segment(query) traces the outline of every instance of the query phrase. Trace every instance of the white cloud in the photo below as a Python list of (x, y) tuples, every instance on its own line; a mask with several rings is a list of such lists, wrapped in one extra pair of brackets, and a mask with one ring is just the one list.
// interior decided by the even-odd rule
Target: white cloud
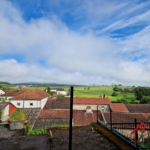
[[(0, 55), (5, 54), (20, 54), (24, 55), (25, 59), (25, 63), (20, 63), (13, 59), (1, 60), (0, 63), (0, 80), (12, 82), (52, 82), (72, 84), (107, 84), (118, 83), (134, 85), (149, 85), (150, 68), (146, 64), (146, 66), (141, 63), (137, 62), (133, 62), (123, 57), (124, 47), (128, 46), (125, 42), (120, 45), (107, 36), (103, 37), (96, 37), (93, 32), (89, 32), (83, 35), (72, 31), (55, 16), (51, 17), (51, 19), (43, 18), (35, 20), (33, 19), (29, 22), (24, 21), (21, 16), (21, 13), (10, 3), (5, 1), (0, 1), (0, 40)], [(39, 60), (45, 60), (46, 63), (45, 66), (34, 63)], [(9, 9), (9, 13), (5, 8)], [(2, 5), (3, 9), (1, 9)]]

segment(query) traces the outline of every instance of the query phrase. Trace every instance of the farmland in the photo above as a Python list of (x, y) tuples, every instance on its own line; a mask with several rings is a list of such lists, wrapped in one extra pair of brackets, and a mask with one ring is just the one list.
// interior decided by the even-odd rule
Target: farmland
[[(118, 99), (125, 98), (129, 104), (130, 103), (131, 103), (133, 98), (134, 100), (135, 98), (134, 93), (126, 93), (126, 94), (123, 92), (117, 92), (118, 95), (116, 96), (111, 96), (113, 92), (113, 88), (112, 86), (108, 86), (104, 85), (105, 86), (74, 86), (74, 96), (77, 97), (89, 97), (98, 98), (99, 96), (103, 97), (105, 93), (105, 97), (107, 97), (113, 102), (117, 102)], [(46, 88), (44, 87), (23, 87), (23, 90), (27, 90), (36, 89), (43, 90)], [(64, 90), (68, 92), (68, 91), (70, 87), (71, 86), (64, 86), (52, 87), (51, 85), (51, 88), (64, 88)], [(16, 90), (18, 88), (14, 86), (10, 86), (8, 87), (12, 90)], [(136, 100), (135, 102), (140, 102)], [(122, 87), (124, 86), (119, 86)]]

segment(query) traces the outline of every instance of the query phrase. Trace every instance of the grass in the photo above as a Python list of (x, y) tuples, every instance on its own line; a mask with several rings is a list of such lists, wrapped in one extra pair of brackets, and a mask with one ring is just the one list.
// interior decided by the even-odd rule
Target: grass
[[(104, 93), (106, 98), (107, 97), (113, 102), (117, 102), (118, 99), (124, 98), (124, 93), (118, 92), (116, 93), (119, 95), (115, 96), (111, 96), (113, 92), (113, 87), (109, 85), (110, 86), (106, 86), (105, 84), (105, 86), (74, 86), (74, 96), (77, 97), (84, 97), (99, 98), (100, 94), (103, 98)], [(126, 93), (126, 98), (127, 102), (129, 102), (130, 104), (132, 98), (136, 98), (135, 97), (134, 93)], [(44, 92), (45, 87), (23, 87), (23, 90), (29, 90), (36, 89), (43, 90)], [(64, 88), (64, 90), (68, 92), (68, 91), (70, 87), (68, 86), (62, 86), (64, 87), (60, 86), (62, 87), (50, 87), (53, 88)], [(12, 91), (13, 90), (17, 90), (19, 88), (15, 87), (10, 87)], [(118, 86), (121, 87), (126, 87), (124, 86)], [(139, 102), (138, 103), (140, 102), (136, 100), (135, 102)], [(88, 87), (89, 87), (89, 91), (88, 88)]]
[(15, 122), (20, 121), (24, 121), (25, 119), (25, 113), (21, 110), (16, 110), (11, 116), (9, 120), (10, 121), (14, 121)]

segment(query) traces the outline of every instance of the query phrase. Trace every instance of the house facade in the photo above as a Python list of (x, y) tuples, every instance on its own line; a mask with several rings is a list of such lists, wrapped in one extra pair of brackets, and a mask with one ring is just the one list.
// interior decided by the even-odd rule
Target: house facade
[(2, 89), (0, 87), (0, 95), (7, 93)]
[(9, 99), (9, 100), (15, 107), (20, 108), (39, 108), (43, 109), (43, 108), (45, 105), (49, 96), (51, 95), (41, 90), (27, 90), (27, 91), (14, 97)]

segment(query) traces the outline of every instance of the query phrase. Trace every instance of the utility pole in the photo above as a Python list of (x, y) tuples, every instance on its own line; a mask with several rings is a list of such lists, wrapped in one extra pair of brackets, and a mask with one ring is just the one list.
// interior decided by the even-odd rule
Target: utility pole
[(69, 150), (72, 150), (72, 126), (73, 112), (73, 88), (71, 85), (71, 91), (70, 104), (70, 120), (69, 133)]

